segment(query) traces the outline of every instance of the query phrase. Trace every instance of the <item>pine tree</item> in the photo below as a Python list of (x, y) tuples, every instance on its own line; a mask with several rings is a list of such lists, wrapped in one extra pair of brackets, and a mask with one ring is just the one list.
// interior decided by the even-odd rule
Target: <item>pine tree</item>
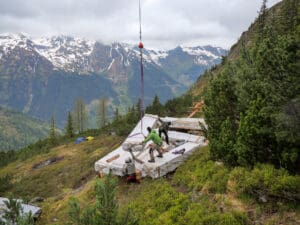
[(156, 94), (154, 97), (151, 105), (147, 107), (147, 110), (146, 108), (147, 113), (154, 114), (162, 116), (164, 113), (163, 105), (161, 104), (158, 96)]
[(210, 141), (210, 149), (212, 156), (216, 159), (221, 159), (229, 163), (233, 162), (236, 157), (236, 155), (229, 146), (233, 146), (236, 140), (236, 133), (238, 125), (238, 120), (239, 114), (237, 108), (237, 97), (235, 94), (235, 83), (231, 75), (232, 69), (230, 66), (226, 66), (222, 74), (221, 74), (210, 82), (209, 88), (207, 90), (205, 94), (205, 106), (203, 110), (206, 122), (208, 125), (208, 138)]
[(114, 112), (114, 119), (115, 121), (119, 121), (120, 117), (119, 110), (117, 107)]
[(236, 149), (238, 153), (238, 161), (241, 165), (246, 166), (252, 166), (258, 162), (270, 162), (276, 153), (275, 149), (276, 143), (274, 132), (272, 128), (272, 122), (269, 113), (268, 114), (265, 107), (267, 99), (265, 100), (259, 96), (256, 100), (251, 102), (249, 108), (242, 117), (240, 123), (238, 131), (238, 139), (236, 145)]
[(74, 133), (73, 122), (72, 116), (70, 111), (68, 111), (67, 124), (65, 129), (66, 133), (66, 136), (70, 138), (74, 137)]
[(87, 120), (88, 120), (86, 111), (85, 106), (83, 99), (79, 98), (78, 97), (75, 101), (74, 111), (73, 115), (74, 119), (74, 126), (76, 130), (80, 133), (82, 133), (85, 129), (87, 125)]
[(49, 140), (50, 145), (52, 145), (52, 146), (56, 144), (57, 139), (56, 139), (55, 124), (55, 120), (53, 115), (52, 114), (50, 125)]
[(288, 33), (296, 31), (297, 27), (298, 26), (299, 26), (300, 15), (299, 14), (299, 0), (285, 0), (281, 14), (281, 18), (285, 18), (280, 20), (283, 31), (284, 32)]
[(18, 201), (13, 199), (10, 195), (8, 201), (4, 201), (4, 203), (7, 209), (5, 210), (4, 211), (4, 218), (8, 223), (9, 224), (13, 225), (16, 224), (18, 217), (20, 217), (22, 208), (21, 205), (22, 204)]
[(96, 204), (87, 206), (84, 210), (81, 208), (79, 203), (77, 199), (73, 198), (71, 200), (69, 203), (70, 206), (69, 211), (69, 216), (70, 220), (68, 224), (73, 225), (134, 225), (138, 224), (136, 218), (135, 220), (129, 210), (124, 216), (118, 216), (119, 212), (118, 208), (118, 204), (115, 196), (117, 181), (109, 174), (104, 181), (97, 180), (95, 184), (95, 188)]
[(13, 197), (11, 196), (9, 196), (8, 200), (5, 200), (4, 203), (6, 207), (3, 212), (4, 212), (3, 219), (5, 219), (5, 223), (0, 217), (0, 225), (17, 225), (15, 224), (22, 225), (34, 225), (34, 220), (30, 211), (28, 214), (23, 214), (23, 210), (20, 201), (13, 199)]
[(99, 106), (99, 128), (104, 127), (106, 125), (107, 121), (107, 114), (106, 110), (107, 112), (106, 106), (107, 108), (106, 104), (107, 106), (107, 101), (105, 97), (104, 97), (100, 99)]
[(267, 0), (263, 0), (259, 13), (258, 22), (258, 33), (260, 38), (263, 38), (265, 33), (266, 19), (267, 4)]

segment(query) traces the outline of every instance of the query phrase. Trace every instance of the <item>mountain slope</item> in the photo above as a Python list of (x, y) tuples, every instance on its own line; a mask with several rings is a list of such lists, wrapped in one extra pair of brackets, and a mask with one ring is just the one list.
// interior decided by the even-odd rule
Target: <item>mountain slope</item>
[[(22, 34), (17, 35), (8, 34), (0, 36), (0, 104), (7, 106), (47, 121), (53, 114), (59, 126), (63, 126), (68, 111), (73, 109), (75, 99), (81, 96), (91, 111), (95, 111), (95, 102), (102, 97), (108, 98), (108, 114), (112, 115), (114, 108), (120, 107), (122, 113), (131, 105), (136, 103), (140, 94), (139, 48), (126, 44), (114, 43), (110, 45), (105, 45), (99, 42), (65, 36), (37, 39), (32, 39)], [(185, 91), (197, 76), (212, 65), (218, 63), (222, 54), (226, 54), (225, 50), (207, 46), (195, 48), (178, 47), (176, 51), (157, 51), (144, 49), (145, 99), (146, 104), (150, 103), (155, 95), (160, 96), (160, 100), (163, 102)], [(186, 65), (182, 65), (183, 60)]]
[(0, 151), (15, 150), (26, 146), (37, 141), (38, 139), (42, 139), (48, 136), (49, 130), (49, 126), (39, 120), (31, 118), (21, 113), (11, 110), (5, 108), (0, 106)]
[[(281, 217), (276, 213), (270, 213), (270, 206), (257, 203), (248, 197), (247, 201), (239, 198), (237, 192), (239, 185), (235, 183), (237, 178), (244, 179), (244, 174), (235, 175), (238, 171), (215, 162), (210, 159), (207, 148), (199, 148), (187, 162), (165, 178), (155, 180), (144, 178), (140, 184), (125, 184), (125, 178), (117, 178), (117, 188), (116, 197), (122, 210), (126, 210), (128, 206), (132, 209), (131, 213), (139, 220), (139, 224), (175, 224), (182, 225), (207, 223), (214, 224), (247, 224), (258, 223), (265, 224), (269, 222), (289, 224), (295, 224), (300, 218), (300, 213), (292, 208), (289, 204), (281, 203), (281, 206), (289, 210), (281, 210)], [(77, 145), (73, 142), (68, 142), (52, 149), (46, 153), (11, 163), (0, 170), (0, 185), (3, 178), (8, 174), (10, 178), (4, 193), (0, 188), (0, 192), (5, 197), (10, 191), (16, 197), (30, 200), (38, 197), (43, 201), (31, 203), (42, 208), (42, 215), (36, 224), (64, 224), (69, 221), (68, 212), (70, 208), (69, 201), (73, 197), (79, 198), (82, 208), (95, 203), (94, 186), (95, 180), (99, 179), (94, 173), (94, 162), (118, 146), (125, 137), (113, 136), (103, 134), (95, 137), (94, 141), (84, 142)], [(285, 179), (294, 179), (289, 176)], [(50, 165), (44, 162), (51, 162)]]
[[(300, 78), (299, 74), (300, 62), (299, 54), (300, 50), (299, 29), (300, 18), (299, 11), (299, 2), (295, 0), (284, 0), (270, 9), (262, 10), (255, 23), (251, 25), (249, 31), (243, 33), (240, 40), (229, 53), (228, 58), (223, 61), (222, 65), (207, 73), (203, 78), (211, 80), (207, 82), (200, 78), (191, 93), (203, 94), (205, 103), (204, 114), (208, 127), (208, 137), (210, 141), (211, 153), (216, 160), (224, 160), (227, 164), (253, 167), (258, 163), (269, 163), (278, 168), (284, 168), (295, 174), (300, 171), (299, 136), (300, 131), (298, 126), (300, 113)], [(207, 84), (205, 91), (201, 85)]]

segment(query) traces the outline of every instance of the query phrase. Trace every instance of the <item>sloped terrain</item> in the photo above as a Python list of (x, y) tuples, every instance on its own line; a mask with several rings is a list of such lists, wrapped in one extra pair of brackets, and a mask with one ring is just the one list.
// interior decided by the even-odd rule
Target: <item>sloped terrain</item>
[(49, 126), (45, 123), (39, 120), (31, 118), (24, 114), (11, 110), (5, 108), (0, 106), (0, 151), (16, 150), (37, 141), (39, 139), (43, 139), (48, 135), (49, 131)]
[[(140, 184), (125, 184), (125, 178), (118, 178), (117, 199), (122, 211), (130, 207), (135, 218), (139, 219), (139, 224), (204, 224), (208, 223), (219, 224), (296, 224), (300, 219), (300, 213), (293, 204), (280, 203), (278, 206), (268, 199), (268, 203), (258, 202), (253, 198), (238, 194), (236, 182), (233, 178), (234, 173), (232, 169), (226, 167), (221, 163), (217, 163), (211, 160), (208, 153), (208, 147), (200, 148), (181, 166), (174, 172), (160, 179), (155, 180), (149, 179), (143, 179)], [(123, 141), (123, 137), (100, 135), (91, 141), (78, 144), (70, 143), (54, 148), (48, 153), (33, 157), (26, 160), (12, 163), (0, 170), (0, 177), (10, 173), (12, 186), (3, 195), (11, 192), (17, 197), (29, 200), (39, 196), (45, 201), (32, 203), (42, 207), (43, 213), (37, 224), (65, 224), (68, 220), (69, 201), (71, 197), (77, 197), (83, 207), (94, 202), (94, 182), (98, 178), (94, 171), (94, 162), (117, 146)], [(51, 163), (37, 168), (41, 163), (55, 158)]]

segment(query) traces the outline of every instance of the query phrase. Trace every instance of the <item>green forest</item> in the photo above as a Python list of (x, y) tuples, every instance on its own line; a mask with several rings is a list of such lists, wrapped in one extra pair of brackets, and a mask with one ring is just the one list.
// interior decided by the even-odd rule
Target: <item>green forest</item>
[(208, 138), (210, 142), (210, 153), (216, 159), (220, 159), (232, 166), (240, 165), (252, 168), (257, 163), (269, 163), (278, 168), (282, 167), (294, 173), (299, 171), (300, 167), (300, 125), (299, 117), (300, 109), (300, 47), (299, 2), (290, 0), (282, 1), (281, 8), (276, 7), (271, 10), (267, 10), (264, 4), (254, 28), (255, 35), (250, 46), (242, 42), (238, 58), (233, 61), (227, 60), (223, 63), (222, 70), (217, 76), (212, 74), (210, 82), (204, 94), (205, 105), (204, 114), (208, 127)]

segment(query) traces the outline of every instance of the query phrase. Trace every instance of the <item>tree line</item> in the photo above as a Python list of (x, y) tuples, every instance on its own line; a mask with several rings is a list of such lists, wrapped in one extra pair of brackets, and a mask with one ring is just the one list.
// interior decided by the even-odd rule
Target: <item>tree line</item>
[(217, 76), (211, 75), (211, 80), (205, 94), (205, 103), (204, 114), (208, 127), (208, 136), (212, 156), (216, 159), (220, 159), (231, 165), (239, 165), (251, 167), (260, 162), (266, 162), (279, 167), (283, 167), (293, 172), (299, 171), (300, 159), (300, 95), (300, 46), (299, 5), (296, 0), (283, 0), (280, 12), (275, 14), (271, 10), (267, 11), (264, 0), (257, 22), (255, 39), (251, 46), (242, 45), (239, 58), (235, 61), (226, 60), (221, 73)]

